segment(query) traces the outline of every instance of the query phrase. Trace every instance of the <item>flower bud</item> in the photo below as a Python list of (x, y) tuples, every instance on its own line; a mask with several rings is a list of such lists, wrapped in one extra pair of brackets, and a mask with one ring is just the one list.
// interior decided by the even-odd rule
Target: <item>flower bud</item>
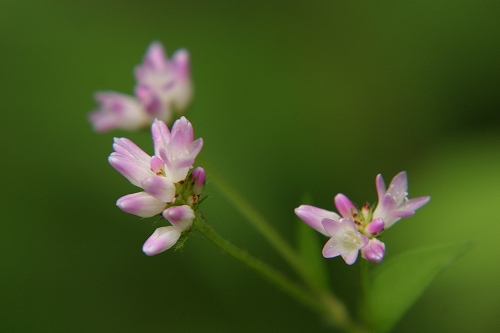
[(177, 227), (169, 226), (167, 227), (157, 228), (153, 234), (147, 239), (143, 246), (143, 251), (146, 255), (151, 256), (158, 254), (172, 247), (177, 242), (181, 235), (181, 231), (176, 228)]
[(374, 237), (373, 239), (369, 240), (368, 244), (364, 247), (361, 250), (362, 257), (367, 260), (379, 263), (381, 262), (385, 254), (385, 244)]
[(191, 226), (193, 221), (195, 217), (195, 213), (191, 207), (187, 205), (183, 205), (181, 206), (173, 206), (168, 208), (163, 211), (163, 217), (169, 221), (173, 226), (182, 231), (187, 229)]
[(202, 194), (205, 186), (206, 180), (206, 174), (203, 168), (199, 167), (197, 167), (197, 168), (193, 170), (192, 175), (191, 175), (194, 182), (193, 189), (193, 193), (198, 196)]
[(372, 221), (366, 226), (365, 231), (366, 231), (372, 235), (377, 234), (384, 230), (384, 228), (385, 224), (383, 219), (381, 218), (377, 218)]
[(125, 212), (139, 216), (145, 218), (154, 216), (162, 212), (166, 204), (163, 202), (144, 192), (139, 192), (124, 196), (118, 199), (116, 204), (119, 208)]

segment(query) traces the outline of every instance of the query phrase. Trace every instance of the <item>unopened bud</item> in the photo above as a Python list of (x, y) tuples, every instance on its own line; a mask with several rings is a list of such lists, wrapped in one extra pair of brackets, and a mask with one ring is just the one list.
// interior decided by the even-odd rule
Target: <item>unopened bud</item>
[(187, 205), (180, 206), (173, 206), (168, 208), (164, 210), (162, 214), (164, 218), (168, 220), (173, 226), (182, 231), (187, 229), (191, 226), (193, 221), (195, 217), (195, 214), (191, 207)]
[(367, 245), (361, 249), (361, 253), (363, 258), (367, 260), (379, 263), (381, 262), (385, 254), (385, 244), (377, 239), (375, 238), (374, 238), (369, 241)]
[(365, 229), (368, 233), (373, 234), (371, 235), (377, 234), (384, 230), (384, 228), (385, 224), (383, 219), (381, 218), (376, 218), (367, 225)]
[(199, 167), (195, 168), (192, 173), (192, 178), (194, 182), (193, 189), (193, 193), (198, 196), (202, 194), (205, 186), (206, 180), (206, 174), (203, 168)]

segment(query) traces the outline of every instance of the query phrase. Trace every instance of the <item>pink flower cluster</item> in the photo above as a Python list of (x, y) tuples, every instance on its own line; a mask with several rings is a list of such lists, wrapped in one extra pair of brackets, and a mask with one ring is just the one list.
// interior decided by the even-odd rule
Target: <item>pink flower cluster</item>
[(424, 205), (430, 200), (429, 196), (407, 199), (407, 176), (406, 172), (400, 172), (392, 180), (387, 190), (381, 174), (376, 177), (376, 185), (378, 196), (378, 205), (374, 210), (368, 205), (364, 205), (359, 211), (345, 195), (339, 194), (335, 197), (334, 201), (340, 216), (336, 213), (312, 206), (302, 205), (295, 209), (295, 213), (307, 224), (324, 235), (330, 237), (323, 249), (323, 257), (328, 258), (341, 256), (349, 266), (356, 261), (359, 250), (364, 259), (379, 263), (385, 255), (385, 244), (376, 238), (384, 230), (390, 227), (402, 218), (414, 215), (416, 210)]
[(154, 146), (154, 155), (150, 156), (131, 141), (125, 138), (116, 138), (113, 147), (115, 151), (109, 156), (109, 163), (134, 185), (140, 187), (143, 191), (121, 197), (117, 202), (117, 206), (125, 212), (142, 217), (151, 217), (160, 214), (173, 225), (171, 226), (158, 228), (144, 245), (143, 250), (147, 255), (154, 255), (166, 250), (174, 245), (180, 237), (183, 231), (188, 230), (191, 226), (195, 217), (195, 213), (193, 209), (196, 205), (205, 185), (205, 171), (201, 168), (197, 168), (189, 175), (195, 159), (203, 146), (203, 142), (201, 138), (194, 140), (193, 126), (185, 117), (181, 117), (173, 125), (171, 133), (164, 122), (157, 120), (153, 122), (151, 129)]
[(129, 130), (136, 130), (149, 126), (155, 118), (170, 123), (174, 118), (174, 112), (181, 112), (189, 106), (192, 96), (192, 84), (190, 74), (190, 62), (189, 53), (183, 49), (176, 51), (169, 61), (163, 46), (158, 42), (154, 42), (149, 47), (142, 63), (136, 67), (134, 72), (137, 83), (135, 90), (135, 97), (112, 91), (97, 92), (94, 97), (100, 105), (99, 109), (90, 113), (89, 118), (96, 132), (105, 132), (117, 128)]

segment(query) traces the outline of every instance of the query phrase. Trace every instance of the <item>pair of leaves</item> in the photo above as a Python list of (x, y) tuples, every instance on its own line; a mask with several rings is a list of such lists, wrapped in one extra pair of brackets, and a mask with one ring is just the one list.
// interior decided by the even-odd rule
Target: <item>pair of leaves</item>
[[(411, 306), (419, 297), (440, 271), (450, 265), (470, 248), (470, 243), (461, 243), (443, 245), (412, 250), (390, 258), (386, 258), (383, 262), (376, 267), (371, 275), (368, 291), (364, 299), (368, 324), (374, 332), (379, 333), (389, 332)], [(317, 237), (317, 232), (302, 222), (299, 222), (298, 235), (299, 252), (302, 260), (308, 267), (308, 280), (318, 288), (325, 290), (329, 290), (329, 282), (326, 261), (321, 255), (321, 245)]]

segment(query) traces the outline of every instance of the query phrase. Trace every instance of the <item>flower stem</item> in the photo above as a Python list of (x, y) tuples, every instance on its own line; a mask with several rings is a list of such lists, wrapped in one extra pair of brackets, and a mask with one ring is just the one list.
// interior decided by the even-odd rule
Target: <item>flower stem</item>
[(242, 214), (264, 237), (278, 252), (301, 277), (305, 280), (309, 280), (309, 275), (306, 268), (296, 253), (263, 216), (250, 205), (248, 201), (247, 201), (219, 175), (203, 161), (203, 165), (209, 177), (218, 188), (226, 197)]
[(328, 294), (324, 294), (319, 298), (285, 276), (280, 272), (274, 269), (263, 262), (253, 257), (249, 253), (238, 248), (223, 238), (213, 230), (213, 228), (207, 225), (203, 217), (197, 216), (196, 227), (205, 237), (220, 249), (245, 265), (259, 273), (260, 275), (283, 291), (290, 295), (302, 304), (314, 311), (325, 317), (331, 324), (340, 328), (347, 332), (356, 333), (363, 333), (365, 332), (351, 322), (345, 309), (342, 303), (340, 308), (337, 300)]
[[(209, 176), (209, 178), (227, 198), (240, 212), (264, 237), (288, 263), (308, 286), (313, 293), (309, 294), (300, 287), (276, 271), (263, 264), (257, 264), (258, 260), (254, 262), (255, 266), (249, 266), (265, 276), (269, 280), (275, 284), (277, 280), (287, 281), (279, 285), (282, 290), (290, 290), (289, 293), (301, 302), (307, 305), (317, 312), (319, 312), (325, 316), (329, 322), (347, 332), (365, 332), (352, 322), (348, 312), (343, 302), (338, 299), (331, 291), (318, 285), (315, 279), (311, 275), (307, 265), (303, 262), (299, 256), (262, 215), (252, 207), (250, 203), (225, 181), (204, 159), (201, 163)], [(211, 239), (204, 233), (212, 242), (221, 248), (221, 244), (228, 244), (229, 247), (235, 247), (221, 238), (217, 243)], [(248, 255), (245, 251), (241, 256), (237, 257), (230, 253), (233, 257), (241, 261), (243, 257)], [(212, 232), (220, 238), (214, 231), (205, 226), (203, 230)], [(268, 277), (269, 272), (274, 272), (278, 275), (272, 274), (273, 278)], [(236, 247), (234, 251), (240, 251)]]
[(366, 323), (368, 323), (368, 316), (366, 307), (367, 295), (369, 288), (369, 264), (370, 264), (368, 260), (360, 259), (360, 274), (361, 294), (361, 298), (359, 304), (359, 311), (361, 319)]

